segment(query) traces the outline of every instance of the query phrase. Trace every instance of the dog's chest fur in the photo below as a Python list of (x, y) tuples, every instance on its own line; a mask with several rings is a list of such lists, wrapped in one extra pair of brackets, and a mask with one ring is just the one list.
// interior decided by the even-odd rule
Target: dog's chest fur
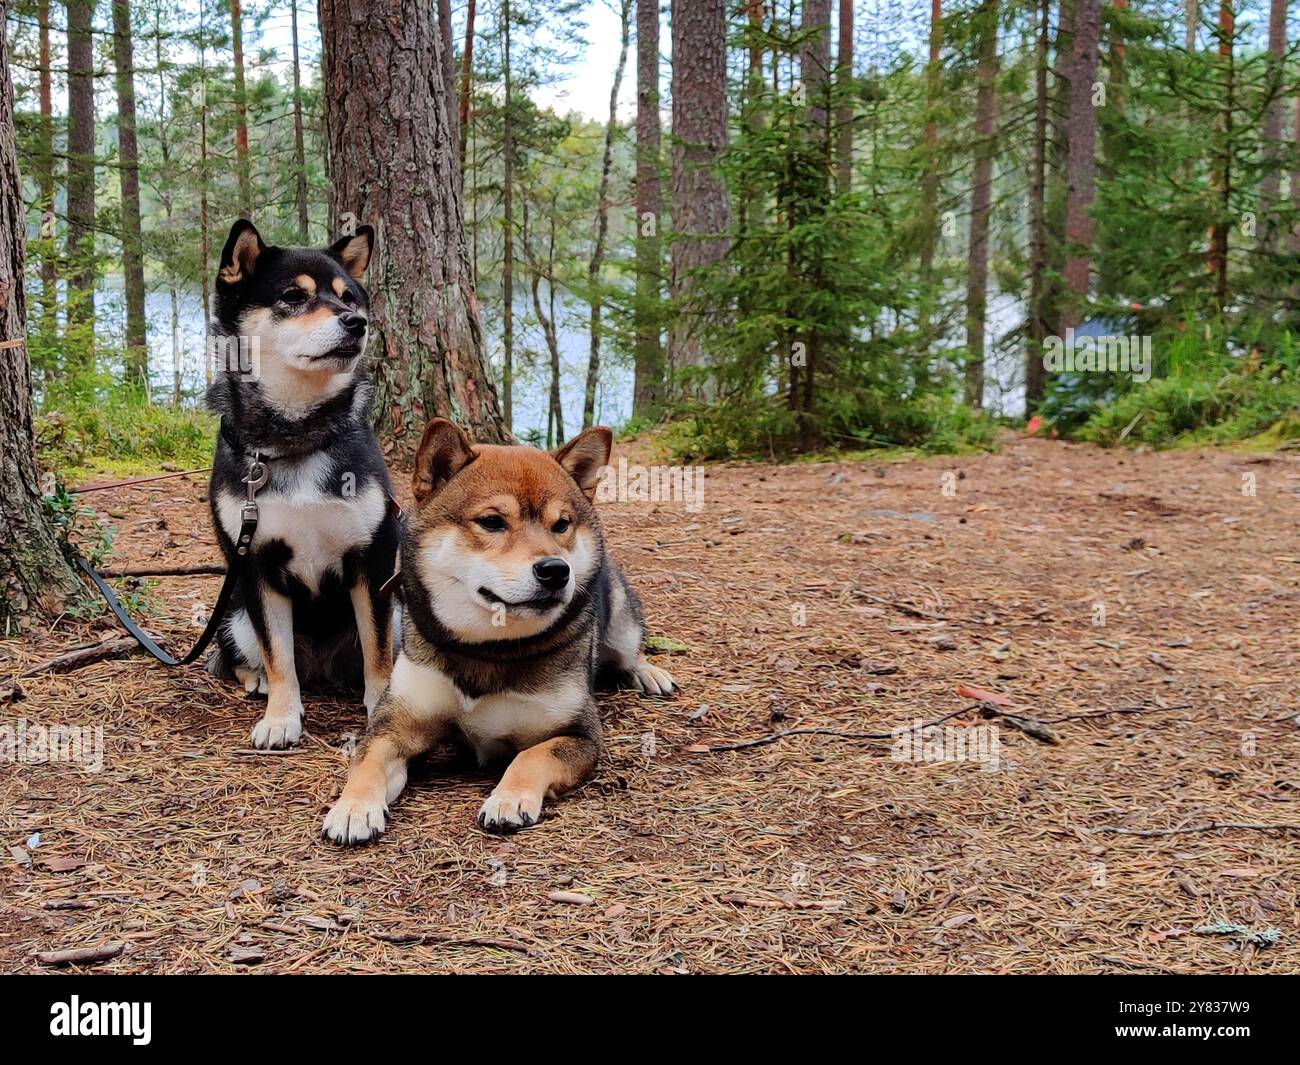
[[(296, 460), (270, 460), (271, 478), (257, 494), (259, 521), (253, 544), (254, 551), (274, 541), (281, 541), (293, 552), (286, 565), (287, 571), (313, 593), (319, 590), (321, 579), (329, 572), (339, 570), (345, 554), (364, 548), (372, 539), (386, 513), (387, 501), (381, 484), (371, 478), (348, 494), (348, 484), (342, 480), (334, 487), (335, 465), (327, 455), (317, 454)], [(234, 540), (241, 524), (241, 508), (246, 496), (223, 487), (218, 491), (217, 510), (224, 531)]]

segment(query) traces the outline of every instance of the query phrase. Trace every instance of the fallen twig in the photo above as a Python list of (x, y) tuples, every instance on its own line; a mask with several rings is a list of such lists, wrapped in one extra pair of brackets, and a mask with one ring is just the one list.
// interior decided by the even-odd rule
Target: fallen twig
[(120, 941), (111, 941), (92, 947), (83, 947), (37, 952), (35, 957), (43, 964), (58, 966), (71, 964), (90, 963), (112, 959), (121, 954), (125, 947), (125, 943)]
[(225, 575), (226, 566), (218, 564), (201, 564), (188, 566), (120, 568), (116, 569), (104, 569), (99, 572), (106, 578), (151, 577), (203, 575)]
[(1134, 829), (1110, 826), (1083, 829), (1090, 834), (1105, 834), (1128, 835), (1142, 837), (1161, 837), (1221, 830), (1244, 830), (1300, 832), (1300, 823), (1261, 823), (1217, 822), (1213, 821), (1202, 825), (1186, 826), (1162, 829)]
[(1141, 706), (1121, 707), (1053, 718), (1039, 719), (1043, 724), (1051, 724), (1077, 720), (1087, 720), (1117, 714), (1130, 714), (1164, 712), (1191, 708), (1193, 704), (1189, 703), (1183, 703), (1166, 706)]
[(861, 740), (894, 740), (903, 732), (931, 727), (976, 708), (964, 707), (937, 718), (932, 721), (885, 733), (855, 732), (843, 731), (824, 728), (795, 728), (745, 741), (729, 744), (698, 744), (687, 749), (694, 753), (708, 753), (741, 750), (770, 744), (791, 736), (802, 735), (823, 735), (846, 739)]
[(529, 954), (534, 948), (520, 941), (488, 938), (450, 936), (433, 933), (409, 933), (373, 931), (368, 934), (375, 939), (397, 945), (419, 945), (425, 943), (437, 943), (448, 946), (476, 947), (507, 950)]
[(25, 670), (20, 675), (25, 677), (46, 673), (57, 673), (68, 672), (122, 654), (141, 649), (135, 639), (129, 637), (105, 641), (99, 644), (78, 648), (37, 664)]

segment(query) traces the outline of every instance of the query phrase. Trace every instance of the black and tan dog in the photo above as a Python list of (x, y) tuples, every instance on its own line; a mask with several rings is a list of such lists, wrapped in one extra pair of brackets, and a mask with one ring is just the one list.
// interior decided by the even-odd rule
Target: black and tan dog
[(642, 657), (644, 622), (639, 600), (607, 553), (592, 498), (611, 449), (611, 433), (602, 427), (588, 430), (551, 455), (530, 447), (473, 445), (458, 427), (440, 418), (427, 426), (416, 459), (414, 490), (417, 504), (402, 545), (403, 645), (388, 686), (355, 753), (346, 786), (323, 822), (322, 834), (341, 845), (369, 841), (383, 832), (388, 806), (404, 788), (409, 760), (443, 741), (461, 742), (475, 752), (481, 762), (511, 758), (503, 777), (479, 811), (479, 824), (492, 831), (510, 832), (537, 822), (545, 800), (557, 798), (590, 775), (601, 751), (601, 728), (593, 693), (597, 676), (603, 673), (653, 695), (669, 695), (675, 687), (671, 676)]
[(250, 221), (234, 224), (223, 252), (216, 284), (211, 337), (219, 365), (207, 400), (222, 418), (209, 495), (215, 530), (228, 564), (234, 561), (249, 473), (259, 462), (269, 477), (256, 493), (259, 521), (240, 584), (208, 664), (209, 671), (268, 695), (267, 711), (252, 730), (253, 745), (278, 749), (298, 742), (304, 721), (299, 681), (364, 683), (364, 705), (375, 707), (391, 672), (391, 611), (379, 591), (394, 570), (399, 537), (386, 467), (368, 419), (369, 382), (363, 366), (369, 304), (360, 282), (370, 258), (374, 231), (365, 226), (324, 250), (268, 247)]

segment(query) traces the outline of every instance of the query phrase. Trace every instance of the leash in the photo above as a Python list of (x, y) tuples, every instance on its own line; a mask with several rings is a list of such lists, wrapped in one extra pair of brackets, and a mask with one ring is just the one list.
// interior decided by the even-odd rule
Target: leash
[(216, 635), (244, 569), (244, 564), (260, 519), (255, 495), (269, 480), (269, 469), (259, 453), (255, 453), (246, 480), (246, 499), (241, 508), (241, 525), (236, 542), (236, 553), (228, 568), (214, 608), (199, 639), (184, 657), (178, 659), (166, 652), (146, 633), (133, 622), (104, 578), (74, 545), (68, 544), (74, 561), (95, 586), (116, 618), (133, 638), (158, 661), (167, 666), (189, 665), (201, 656)]

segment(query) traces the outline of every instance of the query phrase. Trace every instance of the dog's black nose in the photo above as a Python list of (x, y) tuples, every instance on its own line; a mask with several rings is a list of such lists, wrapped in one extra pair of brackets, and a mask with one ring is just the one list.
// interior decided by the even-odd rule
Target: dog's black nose
[(535, 562), (533, 566), (533, 571), (539, 583), (549, 591), (557, 591), (561, 589), (567, 584), (570, 573), (570, 568), (564, 560), (553, 557), (548, 557)]
[(356, 338), (360, 338), (366, 332), (367, 320), (360, 315), (350, 312), (345, 312), (339, 315), (339, 322), (350, 335)]

